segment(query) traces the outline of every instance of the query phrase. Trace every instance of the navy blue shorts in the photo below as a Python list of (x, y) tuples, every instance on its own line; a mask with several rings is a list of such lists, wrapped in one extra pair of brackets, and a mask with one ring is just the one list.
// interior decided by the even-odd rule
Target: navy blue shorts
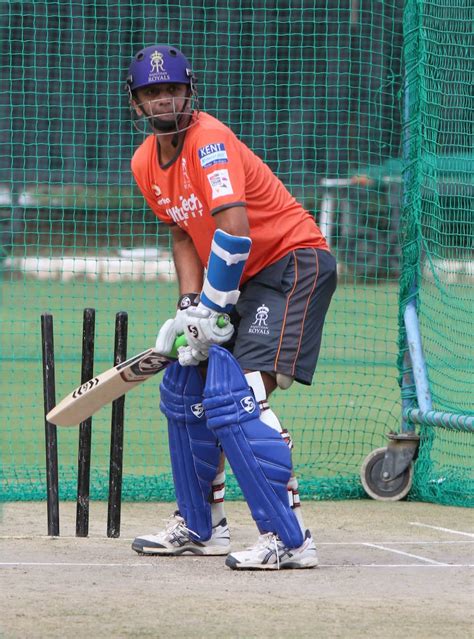
[(337, 283), (336, 259), (327, 251), (313, 248), (296, 249), (260, 272), (243, 285), (232, 319), (236, 329), (230, 348), (244, 370), (286, 374), (294, 377), (296, 381), (307, 385), (311, 384), (319, 354), (325, 317)]

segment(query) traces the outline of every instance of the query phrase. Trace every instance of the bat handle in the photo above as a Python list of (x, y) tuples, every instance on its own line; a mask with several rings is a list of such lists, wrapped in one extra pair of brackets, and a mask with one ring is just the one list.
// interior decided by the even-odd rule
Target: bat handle
[[(178, 359), (178, 348), (182, 346), (186, 346), (187, 344), (186, 338), (184, 334), (177, 336), (175, 341), (171, 352), (170, 357)], [(217, 320), (218, 327), (223, 328), (228, 325), (230, 321), (230, 317), (226, 314), (220, 314)]]

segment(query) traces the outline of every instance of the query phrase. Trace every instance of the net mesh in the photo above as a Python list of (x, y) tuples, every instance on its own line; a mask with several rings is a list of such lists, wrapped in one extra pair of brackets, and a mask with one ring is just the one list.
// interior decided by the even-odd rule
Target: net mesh
[[(54, 315), (57, 399), (79, 384), (83, 307), (97, 309), (95, 372), (112, 365), (115, 312), (129, 311), (129, 356), (153, 344), (158, 327), (174, 312), (177, 291), (168, 235), (146, 208), (130, 177), (130, 157), (142, 138), (131, 125), (123, 83), (132, 54), (152, 42), (169, 42), (181, 48), (194, 63), (202, 108), (221, 119), (272, 168), (302, 204), (315, 216), (339, 261), (340, 282), (327, 319), (321, 356), (312, 388), (298, 386), (275, 394), (272, 406), (295, 440), (294, 461), (304, 497), (340, 499), (365, 496), (358, 475), (364, 456), (386, 443), (386, 431), (400, 429), (401, 407), (396, 356), (403, 352), (403, 333), (398, 337), (400, 263), (402, 267), (402, 308), (411, 293), (414, 275), (420, 275), (421, 320), (435, 405), (445, 410), (469, 411), (469, 366), (472, 362), (472, 256), (468, 254), (472, 208), (472, 82), (467, 53), (472, 44), (470, 2), (453, 0), (447, 5), (408, 1), (404, 33), (402, 0), (339, 0), (314, 2), (270, 0), (233, 6), (224, 0), (139, 3), (116, 0), (81, 1), (0, 3), (0, 73), (4, 90), (0, 97), (0, 212), (2, 400), (0, 404), (1, 499), (44, 499), (45, 471), (40, 314), (46, 310)], [(157, 378), (126, 396), (124, 499), (173, 499), (165, 424), (159, 406)], [(472, 444), (469, 435), (426, 429), (412, 495), (448, 503), (467, 503), (465, 475)], [(106, 498), (108, 486), (110, 406), (93, 417), (91, 498)], [(77, 429), (58, 429), (61, 499), (75, 499), (77, 476)], [(402, 51), (404, 46), (410, 88), (407, 153), (402, 163)], [(240, 496), (231, 476), (229, 496)], [(398, 241), (400, 224), (403, 232), (402, 261)], [(402, 189), (402, 164), (406, 175), (407, 189)]]
[[(473, 212), (474, 208), (474, 127), (473, 114), (474, 5), (463, 0), (454, 0), (450, 4), (408, 1), (405, 14), (405, 56), (407, 69), (404, 102), (406, 114), (404, 132), (404, 182), (406, 186), (402, 220), (402, 267), (400, 305), (400, 344), (399, 369), (402, 376), (404, 372), (405, 334), (401, 315), (410, 299), (416, 298), (434, 409), (463, 416), (473, 416), (474, 296)], [(472, 501), (473, 492), (472, 465), (472, 433), (442, 432), (424, 424), (421, 428), (420, 455), (415, 467), (415, 493), (422, 499), (433, 499), (446, 503)]]

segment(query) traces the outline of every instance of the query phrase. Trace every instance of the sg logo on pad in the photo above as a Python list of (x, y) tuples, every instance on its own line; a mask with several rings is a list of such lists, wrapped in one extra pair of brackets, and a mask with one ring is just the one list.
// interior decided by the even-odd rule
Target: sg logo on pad
[(246, 396), (240, 400), (240, 403), (242, 407), (246, 412), (250, 413), (254, 412), (256, 407), (255, 404), (254, 398), (251, 396)]
[(194, 415), (198, 418), (201, 419), (204, 414), (204, 408), (202, 403), (197, 403), (192, 405), (191, 406), (191, 410)]

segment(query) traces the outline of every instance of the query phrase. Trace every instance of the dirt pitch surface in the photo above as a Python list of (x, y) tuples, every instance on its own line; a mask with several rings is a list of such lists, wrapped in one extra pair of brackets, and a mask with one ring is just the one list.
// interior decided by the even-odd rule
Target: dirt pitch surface
[[(1, 563), (0, 635), (3, 639), (56, 638), (66, 639), (125, 638), (287, 638), (309, 637), (326, 638), (466, 638), (474, 635), (474, 551), (473, 512), (465, 509), (402, 502), (387, 504), (368, 500), (348, 502), (313, 502), (304, 504), (305, 519), (318, 545), (320, 565), (317, 569), (273, 572), (235, 572), (225, 567), (223, 558), (186, 556), (175, 558), (137, 556), (129, 546), (134, 535), (155, 532), (173, 508), (170, 504), (124, 504), (122, 511), (122, 533), (120, 539), (106, 539), (106, 504), (91, 504), (89, 539), (74, 538), (75, 503), (61, 504), (61, 538), (46, 537), (46, 507), (40, 503), (10, 503), (3, 505), (0, 529)], [(242, 549), (256, 540), (256, 530), (244, 503), (228, 503), (227, 508), (234, 549)]]

